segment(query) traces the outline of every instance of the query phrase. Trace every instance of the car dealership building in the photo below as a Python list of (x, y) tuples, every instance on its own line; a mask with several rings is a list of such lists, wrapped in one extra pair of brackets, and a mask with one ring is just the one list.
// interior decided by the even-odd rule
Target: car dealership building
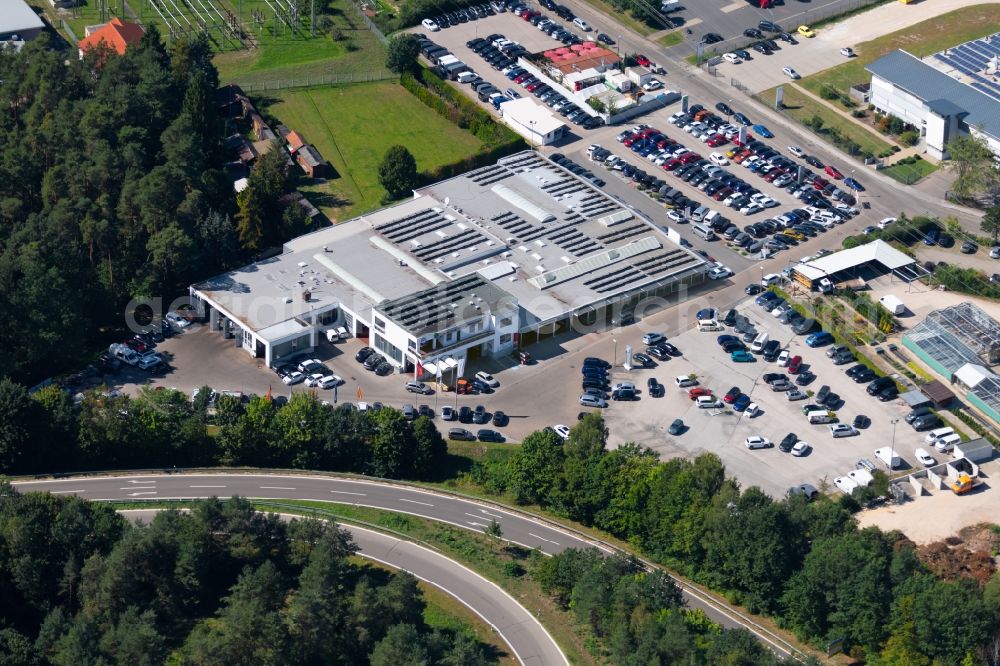
[(211, 326), (247, 352), (273, 366), (286, 357), (315, 348), (326, 329), (342, 326), (374, 348), (401, 372), (456, 363), (480, 356), (503, 357), (540, 339), (566, 330), (604, 327), (624, 312), (641, 316), (644, 310), (682, 299), (688, 288), (702, 283), (708, 270), (705, 260), (674, 242), (645, 216), (534, 152), (524, 151), (478, 169), (415, 191), (412, 199), (288, 241), (282, 253), (190, 286), (192, 301)]

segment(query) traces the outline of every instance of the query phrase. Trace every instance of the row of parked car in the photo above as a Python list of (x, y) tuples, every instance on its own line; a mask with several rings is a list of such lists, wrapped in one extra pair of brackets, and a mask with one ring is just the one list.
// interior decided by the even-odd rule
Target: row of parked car
[[(517, 65), (515, 58), (524, 48), (500, 34), (492, 34), (484, 38), (475, 38), (466, 43), (468, 47), (483, 58), (496, 69), (503, 72), (508, 79), (518, 84), (555, 112), (585, 129), (591, 129), (604, 125), (603, 119), (592, 115), (567, 98), (559, 91), (544, 83), (524, 68)], [(484, 82), (473, 76), (457, 79), (472, 86), (481, 101), (490, 101), (497, 110), (503, 103), (522, 96), (512, 87), (507, 89), (506, 94), (490, 83)]]
[(522, 3), (510, 3), (494, 0), (493, 2), (461, 8), (451, 12), (447, 12), (433, 17), (424, 18), (420, 23), (424, 28), (433, 32), (491, 16), (508, 10), (508, 5), (522, 5)]

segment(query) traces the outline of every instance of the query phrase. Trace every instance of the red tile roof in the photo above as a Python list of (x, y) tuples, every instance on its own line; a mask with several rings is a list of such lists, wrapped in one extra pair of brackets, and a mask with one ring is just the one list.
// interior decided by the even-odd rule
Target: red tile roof
[(119, 55), (123, 55), (128, 47), (136, 44), (143, 38), (144, 30), (140, 25), (122, 20), (116, 16), (111, 21), (89, 35), (79, 42), (79, 47), (81, 51), (85, 52), (103, 42), (116, 51)]
[(289, 151), (293, 153), (297, 151), (301, 148), (306, 145), (306, 142), (302, 136), (293, 130), (288, 133), (286, 137), (286, 142), (287, 142)]

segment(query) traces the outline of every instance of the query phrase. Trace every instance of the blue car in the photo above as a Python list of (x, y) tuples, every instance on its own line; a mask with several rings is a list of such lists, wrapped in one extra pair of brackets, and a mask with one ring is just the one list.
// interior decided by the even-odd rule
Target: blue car
[(768, 291), (761, 294), (755, 299), (755, 304), (759, 306), (764, 305), (768, 301), (774, 300), (780, 298), (773, 292)]
[(751, 402), (751, 398), (745, 394), (741, 394), (732, 404), (733, 410), (739, 412), (743, 412)]
[(724, 345), (728, 342), (734, 341), (738, 341), (738, 338), (732, 335), (724, 334), (717, 337), (717, 342), (720, 346)]
[(764, 125), (758, 124), (757, 125), (753, 125), (752, 130), (758, 135), (765, 138), (769, 138), (769, 139), (774, 137), (773, 133), (767, 128)]
[(856, 191), (864, 191), (865, 189), (858, 181), (851, 177), (844, 178), (844, 184), (850, 188)]
[(834, 340), (833, 335), (825, 331), (821, 331), (809, 335), (805, 341), (806, 345), (813, 348), (832, 343)]
[(750, 362), (755, 362), (755, 357), (751, 354), (744, 350), (737, 350), (732, 352), (731, 353), (731, 361), (739, 363)]

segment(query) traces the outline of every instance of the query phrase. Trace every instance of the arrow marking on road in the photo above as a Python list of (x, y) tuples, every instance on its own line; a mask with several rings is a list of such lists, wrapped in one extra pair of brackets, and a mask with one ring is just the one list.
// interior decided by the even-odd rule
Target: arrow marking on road
[(356, 496), (366, 496), (366, 494), (365, 493), (361, 493), (344, 491), (339, 491), (333, 490), (335, 491), (329, 491), (333, 494), (353, 495)]
[(532, 533), (528, 533), (530, 537), (531, 536), (540, 540), (556, 545), (560, 545), (559, 543), (539, 536)]
[(129, 493), (129, 496), (134, 496), (132, 497), (143, 495), (152, 495), (157, 494), (155, 490), (151, 492), (139, 492)]
[(414, 500), (411, 500), (403, 498), (399, 498), (399, 500), (398, 501), (411, 503), (430, 507), (432, 507), (435, 505), (428, 503), (422, 502)]

